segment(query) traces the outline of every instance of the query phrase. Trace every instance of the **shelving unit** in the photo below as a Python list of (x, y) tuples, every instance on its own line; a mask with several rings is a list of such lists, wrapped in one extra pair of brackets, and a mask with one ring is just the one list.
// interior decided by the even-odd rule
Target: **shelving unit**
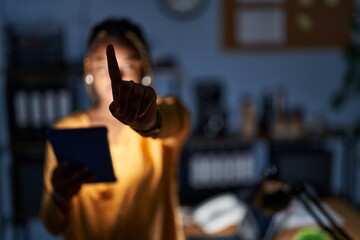
[(15, 223), (22, 223), (29, 217), (38, 215), (41, 200), (43, 181), (43, 169), (46, 138), (46, 129), (52, 125), (55, 121), (64, 116), (77, 109), (77, 87), (81, 81), (82, 74), (81, 69), (64, 69), (30, 70), (17, 69), (13, 70), (9, 70), (7, 74), (6, 91), (10, 141), (10, 149), (12, 157), (12, 169), (11, 174), (13, 206), (13, 214)]
[(278, 166), (280, 173), (280, 180), (290, 182), (295, 181), (306, 181), (313, 185), (318, 194), (322, 196), (336, 195), (340, 196), (344, 195), (346, 180), (345, 172), (349, 163), (346, 154), (346, 138), (342, 135), (329, 135), (325, 134), (321, 136), (314, 136), (298, 139), (282, 141), (260, 136), (251, 141), (246, 141), (238, 136), (229, 136), (210, 139), (198, 136), (192, 136), (185, 147), (180, 164), (180, 204), (193, 206), (214, 195), (225, 192), (234, 192), (239, 194), (243, 191), (254, 190), (262, 179), (262, 170), (271, 163)]

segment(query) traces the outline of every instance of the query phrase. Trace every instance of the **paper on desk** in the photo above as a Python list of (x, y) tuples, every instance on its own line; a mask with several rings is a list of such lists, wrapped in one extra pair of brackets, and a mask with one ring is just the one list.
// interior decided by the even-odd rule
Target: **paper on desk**
[[(278, 213), (274, 216), (277, 223), (276, 225), (283, 229), (290, 228), (296, 228), (308, 226), (312, 226), (317, 225), (315, 220), (305, 208), (299, 200), (293, 199), (289, 205), (286, 209)], [(339, 214), (335, 212), (335, 210), (326, 204), (321, 204), (325, 210), (339, 226), (343, 225), (344, 220)], [(312, 208), (314, 212), (326, 226), (330, 226), (329, 222), (326, 218), (320, 211), (320, 210), (315, 207), (314, 204), (309, 203)]]

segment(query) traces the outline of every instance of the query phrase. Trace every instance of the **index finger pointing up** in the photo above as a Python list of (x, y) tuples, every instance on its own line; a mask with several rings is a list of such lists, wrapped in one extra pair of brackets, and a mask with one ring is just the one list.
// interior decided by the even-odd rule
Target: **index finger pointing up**
[(120, 86), (122, 82), (121, 74), (117, 61), (115, 53), (114, 47), (112, 44), (108, 44), (110, 45), (107, 45), (106, 52), (107, 57), (108, 69), (111, 81), (112, 91), (113, 95), (113, 99), (118, 99), (119, 89)]

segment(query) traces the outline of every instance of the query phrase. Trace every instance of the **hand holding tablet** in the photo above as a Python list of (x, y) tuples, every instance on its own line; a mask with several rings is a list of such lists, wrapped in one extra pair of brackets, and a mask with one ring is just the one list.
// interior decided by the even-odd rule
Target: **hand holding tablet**
[(82, 168), (87, 169), (89, 173), (96, 175), (92, 182), (114, 182), (116, 179), (113, 169), (111, 157), (107, 137), (107, 129), (104, 127), (94, 127), (90, 128), (64, 129), (48, 129), (48, 138), (53, 148), (60, 166), (62, 161), (67, 161), (68, 165), (65, 168), (71, 172), (78, 171)]

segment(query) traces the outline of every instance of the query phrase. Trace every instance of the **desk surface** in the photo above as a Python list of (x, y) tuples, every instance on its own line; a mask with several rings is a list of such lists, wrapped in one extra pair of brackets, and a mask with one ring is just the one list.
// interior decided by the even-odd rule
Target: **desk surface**
[[(323, 200), (325, 203), (330, 205), (344, 220), (344, 228), (353, 240), (360, 240), (360, 211), (352, 207), (351, 204), (344, 200), (337, 198), (328, 198)], [(202, 237), (207, 236), (199, 227), (195, 226), (185, 226), (185, 232), (186, 236), (191, 237)], [(274, 240), (290, 240), (299, 229), (287, 229), (278, 233)], [(238, 227), (232, 227), (223, 231), (210, 236), (212, 237), (217, 236), (224, 236), (235, 235)]]
[[(329, 199), (324, 199), (324, 202), (330, 205), (344, 220), (344, 226), (345, 231), (349, 234), (352, 239), (356, 240), (360, 239), (360, 211), (355, 209), (351, 206), (351, 204), (344, 200), (337, 198), (327, 198)], [(276, 236), (275, 240), (288, 240), (293, 238), (294, 234), (300, 229), (288, 229), (281, 232)]]

